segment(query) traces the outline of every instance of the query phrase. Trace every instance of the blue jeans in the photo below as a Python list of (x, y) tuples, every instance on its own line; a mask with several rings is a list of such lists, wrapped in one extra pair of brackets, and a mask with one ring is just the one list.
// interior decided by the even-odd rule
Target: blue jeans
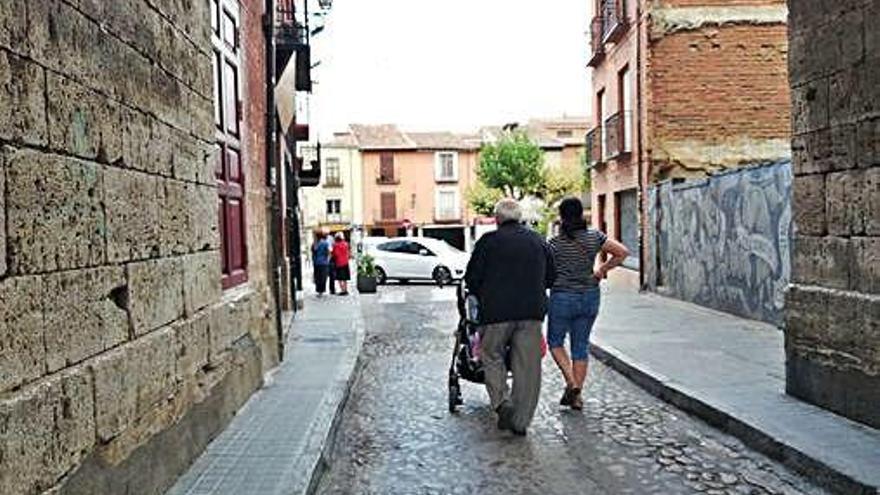
[(548, 329), (547, 338), (550, 349), (563, 347), (566, 335), (570, 336), (571, 359), (585, 362), (588, 358), (590, 333), (598, 313), (600, 302), (600, 288), (595, 288), (579, 292), (557, 291), (551, 292), (548, 313)]

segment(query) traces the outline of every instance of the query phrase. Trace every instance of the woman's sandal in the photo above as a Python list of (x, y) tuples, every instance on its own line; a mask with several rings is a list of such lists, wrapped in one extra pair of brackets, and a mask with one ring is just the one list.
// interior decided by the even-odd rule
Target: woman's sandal
[(560, 406), (571, 406), (572, 402), (573, 394), (572, 395), (573, 389), (567, 386), (559, 402)]
[(571, 399), (570, 406), (573, 410), (577, 410), (579, 411), (583, 409), (583, 401), (581, 393), (581, 389), (572, 389), (571, 394)]

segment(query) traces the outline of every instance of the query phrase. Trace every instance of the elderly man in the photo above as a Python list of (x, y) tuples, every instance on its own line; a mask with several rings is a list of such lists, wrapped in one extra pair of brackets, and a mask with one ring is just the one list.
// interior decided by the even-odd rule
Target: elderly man
[[(555, 274), (552, 255), (547, 244), (538, 234), (520, 224), (522, 213), (518, 203), (511, 199), (503, 199), (495, 206), (495, 215), (498, 227), (497, 231), (484, 235), (477, 243), (467, 268), (465, 279), (469, 290), (476, 295), (480, 303), (481, 352), (484, 365), (486, 386), (493, 409), (498, 413), (498, 429), (509, 430), (518, 435), (525, 435), (538, 402), (541, 377), (541, 328), (547, 307), (546, 289), (552, 285)], [(506, 353), (510, 351), (510, 366), (513, 376), (512, 394), (508, 395)]]

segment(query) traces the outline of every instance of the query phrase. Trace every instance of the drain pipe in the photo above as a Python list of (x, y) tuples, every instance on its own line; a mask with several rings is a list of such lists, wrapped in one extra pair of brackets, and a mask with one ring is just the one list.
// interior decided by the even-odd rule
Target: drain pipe
[(275, 59), (275, 39), (274, 34), (276, 9), (275, 0), (265, 0), (264, 27), (265, 42), (266, 86), (266, 186), (270, 189), (269, 228), (270, 249), (269, 258), (269, 266), (271, 274), (271, 290), (274, 303), (274, 321), (276, 329), (279, 362), (284, 359), (284, 332), (282, 320), (281, 287), (281, 263), (282, 253), (281, 240), (282, 210), (280, 202), (279, 185), (281, 177), (277, 165), (277, 137), (275, 91), (276, 74)]
[(645, 228), (647, 224), (645, 203), (646, 199), (646, 180), (643, 180), (644, 168), (642, 157), (643, 153), (642, 108), (643, 103), (641, 78), (643, 74), (642, 67), (642, 30), (642, 9), (641, 2), (637, 0), (636, 13), (636, 112), (636, 141), (638, 145), (638, 153), (636, 157), (637, 166), (639, 199), (638, 205), (640, 221), (639, 230), (639, 291), (646, 291), (645, 262)]

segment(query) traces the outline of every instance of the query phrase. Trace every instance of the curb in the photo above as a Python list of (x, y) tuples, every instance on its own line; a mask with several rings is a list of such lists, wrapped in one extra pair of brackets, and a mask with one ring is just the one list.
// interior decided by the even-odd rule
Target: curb
[(308, 444), (320, 452), (305, 470), (305, 478), (308, 482), (294, 493), (302, 495), (311, 495), (316, 492), (323, 478), (333, 461), (337, 434), (350, 394), (364, 364), (361, 353), (365, 335), (365, 331), (363, 318), (359, 313), (353, 322), (354, 332), (354, 344), (348, 352), (346, 362), (334, 381), (333, 388), (325, 395), (319, 410), (326, 410), (327, 414), (319, 415), (319, 419), (310, 427)]
[(739, 439), (749, 447), (779, 462), (811, 480), (820, 486), (840, 495), (874, 495), (880, 493), (880, 489), (850, 476), (805, 453), (786, 443), (784, 439), (775, 437), (719, 408), (698, 398), (684, 387), (674, 384), (666, 377), (639, 367), (637, 362), (611, 346), (594, 343), (589, 347), (593, 356), (651, 394), (668, 403), (703, 420), (710, 425)]

